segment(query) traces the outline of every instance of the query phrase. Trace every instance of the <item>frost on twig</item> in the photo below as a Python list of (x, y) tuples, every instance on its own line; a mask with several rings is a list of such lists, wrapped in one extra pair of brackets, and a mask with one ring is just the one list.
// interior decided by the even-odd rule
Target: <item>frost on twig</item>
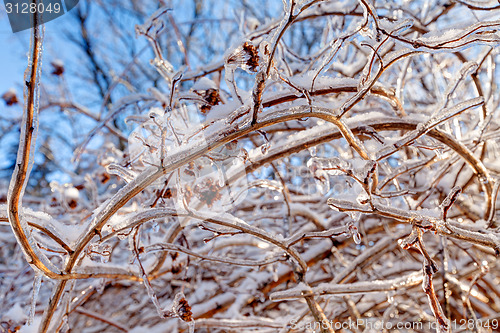
[[(1, 151), (21, 126), (21, 139), (9, 192), (0, 169), (0, 276), (0, 326), (13, 332), (28, 319), (42, 331), (215, 331), (308, 331), (309, 324), (329, 333), (354, 318), (362, 324), (353, 331), (366, 331), (370, 322), (437, 324), (439, 333), (456, 319), (484, 323), (499, 311), (495, 271), (500, 250), (498, 223), (499, 161), (498, 83), (499, 6), (491, 1), (417, 1), (403, 5), (399, 2), (295, 0), (280, 3), (239, 1), (208, 3), (201, 1), (155, 2), (126, 0), (119, 6), (113, 2), (105, 9), (100, 1), (75, 10), (76, 28), (69, 32), (82, 49), (77, 64), (64, 58), (64, 70), (39, 83), (40, 36), (36, 29), (27, 73), (24, 118), (16, 110), (15, 90), (3, 95), (8, 112), (0, 114)], [(30, 308), (29, 316), (15, 315), (21, 307)], [(73, 152), (77, 165), (70, 164), (68, 153)]]
[(296, 288), (271, 294), (270, 299), (274, 301), (295, 299), (303, 297), (305, 295), (315, 295), (313, 296), (330, 295), (361, 294), (373, 292), (380, 292), (402, 290), (412, 287), (421, 283), (422, 281), (422, 275), (419, 273), (412, 273), (412, 274), (395, 279), (389, 280), (379, 280), (342, 284), (323, 284), (313, 288), (305, 289)]

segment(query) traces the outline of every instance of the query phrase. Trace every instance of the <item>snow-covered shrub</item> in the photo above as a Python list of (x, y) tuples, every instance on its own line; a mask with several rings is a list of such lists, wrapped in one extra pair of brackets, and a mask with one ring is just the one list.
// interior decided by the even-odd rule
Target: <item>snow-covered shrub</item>
[[(122, 82), (135, 76), (123, 75), (103, 93), (101, 116), (71, 100), (38, 101), (42, 36), (35, 29), (32, 43), (18, 161), (1, 207), (1, 327), (6, 331), (22, 330), (96, 332), (188, 332), (304, 332), (459, 331), (463, 329), (492, 332), (498, 329), (500, 305), (498, 257), (500, 250), (497, 207), (499, 172), (498, 46), (500, 42), (500, 14), (496, 1), (283, 1), (281, 12), (257, 12), (245, 2), (237, 10), (237, 35), (219, 25), (206, 25), (203, 34), (189, 33), (176, 9), (163, 6), (136, 26), (137, 41), (148, 41), (152, 57), (137, 56), (125, 69), (130, 72), (135, 62), (154, 70), (154, 82), (145, 89)], [(45, 107), (60, 107), (93, 116), (95, 128), (82, 139), (73, 156), (80, 166), (68, 174), (73, 181), (63, 184), (52, 182), (46, 192), (25, 190), (36, 148), (37, 114)], [(130, 90), (108, 104), (109, 96), (118, 83)], [(89, 144), (96, 136), (103, 139), (100, 144)], [(199, 12), (193, 19), (204, 24)], [(218, 53), (221, 44), (229, 48)], [(214, 8), (226, 6), (215, 1)]]

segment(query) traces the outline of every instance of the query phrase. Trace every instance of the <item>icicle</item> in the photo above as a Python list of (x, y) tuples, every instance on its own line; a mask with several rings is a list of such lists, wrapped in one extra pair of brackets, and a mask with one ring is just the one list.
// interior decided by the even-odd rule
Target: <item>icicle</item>
[(166, 314), (164, 310), (162, 308), (159, 302), (156, 294), (150, 283), (146, 274), (145, 273), (142, 277), (143, 279), (143, 283), (146, 288), (148, 295), (155, 307), (157, 311), (157, 312), (161, 318), (166, 318)]
[(280, 279), (279, 278), (277, 267), (278, 269), (277, 264), (274, 264), (270, 266), (270, 269), (272, 274), (272, 278), (274, 282), (276, 282)]
[(269, 79), (272, 81), (277, 82), (281, 82), (281, 79), (279, 74), (276, 70), (272, 69), (270, 70)]
[(189, 332), (190, 333), (194, 333), (195, 331), (195, 323), (193, 319), (192, 321), (188, 322)]
[(367, 178), (372, 174), (374, 173), (376, 168), (377, 168), (377, 162), (373, 160), (368, 160), (362, 168), (359, 173), (361, 177), (363, 180)]
[(134, 254), (130, 254), (129, 257), (128, 264), (130, 265), (134, 264), (135, 260), (136, 260), (136, 256)]
[(100, 259), (101, 263), (105, 263), (109, 262), (109, 261), (111, 254), (112, 249), (110, 245), (109, 244), (105, 244), (102, 246)]
[[(320, 193), (323, 195), (327, 194), (330, 189), (330, 181), (329, 177), (324, 171), (320, 171), (320, 175), (318, 179), (319, 180), (317, 183), (317, 187)], [(315, 173), (318, 174), (318, 172)]]
[(28, 325), (30, 326), (33, 322), (34, 317), (36, 308), (36, 304), (43, 277), (43, 273), (37, 272), (36, 271), (33, 283), (33, 287), (31, 299), (31, 304), (28, 319)]
[(233, 99), (234, 100), (239, 100), (243, 105), (243, 101), (240, 95), (239, 95), (237, 86), (234, 77), (234, 73), (236, 69), (236, 65), (232, 64), (230, 64), (226, 62), (224, 67), (225, 69), (225, 73), (224, 78), (228, 87), (230, 88)]
[(270, 144), (271, 143), (267, 142), (262, 145), (260, 147), (262, 154), (266, 155), (265, 154), (267, 153), (270, 146)]
[(369, 202), (370, 198), (368, 194), (363, 190), (361, 190), (361, 191), (356, 198), (357, 203), (359, 203), (361, 205), (367, 204)]
[[(361, 242), (361, 237), (356, 226), (351, 222), (350, 221), (347, 225), (347, 228), (355, 243), (355, 244), (359, 245)], [(353, 222), (358, 220), (360, 215), (362, 215), (358, 212), (350, 212), (351, 218), (352, 217), (351, 213), (358, 213), (355, 221), (354, 218), (353, 217)]]
[(59, 331), (64, 332), (68, 332), (70, 331), (70, 327), (68, 321), (68, 316), (66, 315), (64, 315), (61, 320), (61, 324), (60, 329)]
[(265, 132), (259, 130), (258, 133), (262, 136), (264, 140), (264, 144), (260, 146), (262, 154), (266, 154), (270, 146), (270, 143)]
[[(244, 148), (240, 148), (240, 150), (238, 154), (238, 157), (242, 159), (243, 162), (245, 162), (247, 161), (249, 156), (248, 151)], [(239, 163), (237, 159), (234, 159), (233, 161), (233, 165), (237, 165)]]
[(225, 185), (226, 184), (224, 171), (222, 166), (215, 162), (213, 162), (213, 166), (214, 164), (217, 169), (218, 175), (218, 183), (219, 187), (224, 187)]
[(348, 213), (348, 214), (351, 218), (353, 222), (358, 222), (361, 216), (361, 212), (357, 211), (350, 211), (346, 213)]
[(134, 239), (133, 233), (131, 232), (128, 236), (128, 246), (130, 251), (133, 252), (135, 248)]
[(104, 279), (100, 279), (97, 281), (96, 292), (100, 295), (102, 295), (104, 292), (106, 285), (106, 279), (102, 278)]
[(387, 296), (387, 302), (391, 304), (394, 304), (394, 297), (396, 294), (397, 293), (393, 290), (386, 292)]
[(159, 223), (155, 222), (152, 225), (152, 230), (154, 233), (158, 233), (160, 228), (159, 225)]

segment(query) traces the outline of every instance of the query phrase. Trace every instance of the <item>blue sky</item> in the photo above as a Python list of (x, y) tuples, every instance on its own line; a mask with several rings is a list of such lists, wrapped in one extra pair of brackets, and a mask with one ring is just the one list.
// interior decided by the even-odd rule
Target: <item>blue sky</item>
[[(0, 95), (11, 88), (15, 88), (20, 94), (22, 89), (21, 85), (23, 81), (24, 72), (27, 65), (27, 53), (29, 50), (30, 31), (28, 30), (16, 33), (12, 33), (3, 2), (0, 5), (0, 44), (1, 48), (0, 55)], [(65, 15), (45, 24), (45, 39), (46, 45), (57, 39), (56, 37), (61, 33), (61, 26), (68, 22), (71, 18)], [(5, 105), (1, 102), (0, 110), (5, 109)]]
[[(15, 89), (21, 104), (22, 104), (24, 74), (27, 64), (30, 39), (30, 30), (13, 33), (10, 26), (3, 2), (0, 4), (0, 44), (1, 48), (0, 55), (0, 96), (9, 89), (13, 88)], [(61, 33), (61, 27), (72, 18), (65, 15), (45, 24), (45, 49), (52, 51), (60, 45), (57, 41)], [(21, 107), (9, 107), (2, 101), (0, 101), (0, 114), (7, 117), (18, 116), (22, 109)], [(5, 157), (3, 149), (0, 146), (0, 168), (4, 167), (10, 163)], [(13, 135), (1, 138), (4, 144), (14, 142), (19, 139)], [(44, 70), (48, 70), (47, 63), (51, 61), (48, 58), (48, 53), (45, 53), (43, 58)], [(1, 145), (5, 148), (7, 146)]]
[[(70, 15), (65, 15), (45, 24), (45, 32), (43, 61), (43, 79), (47, 88), (51, 90), (54, 78), (50, 74), (52, 69), (50, 64), (56, 57), (64, 61), (67, 72), (66, 80), (72, 88), (71, 92), (76, 101), (84, 104), (95, 112), (99, 112), (100, 106), (92, 103), (95, 99), (95, 91), (90, 91), (83, 86), (76, 64), (86, 58), (80, 55), (82, 51), (73, 43), (69, 42), (63, 31), (74, 29), (74, 17)], [(30, 39), (30, 30), (12, 33), (3, 2), (0, 2), (0, 44), (2, 48), (0, 52), (0, 96), (11, 88), (15, 89), (21, 104), (16, 107), (7, 107), (4, 102), (0, 100), (0, 115), (11, 117), (19, 117), (22, 110), (22, 93), (24, 78), (24, 74), (27, 64)], [(70, 133), (71, 129), (65, 120), (61, 118), (61, 113), (57, 111), (51, 112), (46, 111), (43, 118), (45, 125), (53, 129), (50, 133)], [(212, 1), (208, 1), (206, 5), (209, 9), (204, 13), (211, 18), (224, 18), (224, 23), (236, 28), (236, 14), (229, 5), (223, 7), (220, 11), (214, 10)], [(193, 11), (192, 3), (178, 0), (171, 4), (179, 26), (184, 29), (183, 22), (190, 22)], [(5, 158), (5, 152), (6, 143), (12, 144), (17, 142), (18, 138), (14, 130), (0, 142), (0, 169), (12, 162)], [(62, 144), (57, 143), (56, 159), (68, 170), (74, 167), (68, 162), (72, 153), (65, 144), (65, 150)], [(75, 143), (79, 143), (87, 132), (95, 126), (94, 122), (81, 116), (78, 120), (78, 138), (71, 138)], [(129, 19), (126, 15), (119, 16), (116, 12), (118, 20), (133, 34), (136, 18)], [(281, 1), (273, 0), (266, 4), (267, 8), (277, 8), (272, 14), (280, 16)], [(94, 11), (89, 18), (95, 27), (102, 26), (104, 21), (99, 21), (99, 11)], [(110, 47), (123, 47), (117, 39), (101, 47), (105, 50)], [(140, 37), (135, 42), (138, 48), (147, 44), (147, 39)], [(107, 40), (114, 37), (103, 29), (99, 37)], [(142, 55), (146, 58), (143, 62), (147, 64), (152, 56), (151, 51)], [(192, 66), (197, 67), (199, 60), (197, 54), (191, 61)], [(95, 140), (88, 146), (97, 148), (100, 143)], [(115, 72), (120, 73), (123, 69), (118, 66)], [(207, 27), (212, 27), (212, 22), (206, 21)], [(44, 135), (44, 130), (41, 126), (40, 135)], [(204, 61), (210, 61), (209, 56)], [(155, 8), (150, 8), (152, 13)], [(118, 89), (114, 92), (119, 94)]]
[[(11, 30), (3, 3), (0, 7), (0, 44), (1, 48), (0, 55), (0, 94), (1, 94), (10, 88), (21, 82), (26, 64), (26, 52), (28, 51), (29, 41), (29, 32), (25, 31), (14, 34)], [(4, 105), (0, 107), (3, 109)]]

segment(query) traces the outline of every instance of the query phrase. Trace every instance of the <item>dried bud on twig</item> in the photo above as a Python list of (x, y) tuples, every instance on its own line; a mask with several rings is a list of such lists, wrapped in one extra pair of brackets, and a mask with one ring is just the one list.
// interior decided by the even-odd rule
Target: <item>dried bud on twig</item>
[(200, 93), (196, 91), (196, 93), (202, 97), (206, 104), (202, 105), (201, 108), (201, 112), (205, 114), (206, 113), (214, 106), (217, 105), (222, 102), (220, 95), (218, 90), (211, 88), (207, 89), (204, 93)]
[(222, 197), (220, 192), (221, 188), (218, 184), (211, 179), (209, 177), (203, 181), (201, 185), (197, 185), (194, 187), (194, 191), (201, 203), (207, 204), (208, 207), (212, 207), (213, 203), (218, 200)]
[(252, 44), (246, 41), (242, 46), (238, 47), (227, 59), (227, 64), (232, 65), (241, 66), (242, 69), (252, 72), (256, 72), (259, 65), (259, 57), (257, 48)]
[(7, 106), (11, 106), (17, 104), (18, 104), (19, 101), (17, 97), (16, 93), (14, 89), (10, 89), (2, 95), (2, 98), (5, 102)]
[(175, 297), (173, 306), (173, 310), (179, 318), (183, 320), (184, 321), (189, 322), (193, 321), (191, 307), (185, 297), (183, 293), (178, 293)]
[(62, 76), (65, 70), (63, 62), (59, 60), (53, 60), (55, 61), (51, 62), (51, 65), (53, 69), (51, 74), (57, 76)]

